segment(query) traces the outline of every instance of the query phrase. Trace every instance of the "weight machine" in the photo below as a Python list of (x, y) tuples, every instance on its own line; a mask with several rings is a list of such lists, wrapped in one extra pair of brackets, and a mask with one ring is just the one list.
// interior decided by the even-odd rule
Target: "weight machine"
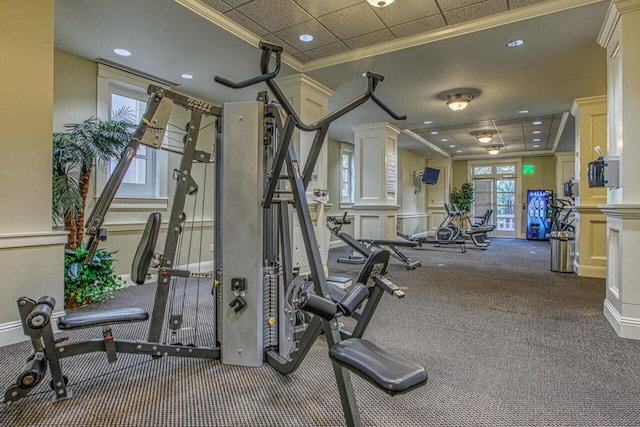
[[(4, 396), (4, 402), (14, 402), (27, 395), (43, 378), (50, 367), (56, 401), (70, 398), (72, 393), (62, 372), (61, 359), (90, 352), (105, 352), (109, 362), (115, 362), (118, 353), (220, 359), (223, 364), (260, 366), (265, 362), (283, 374), (294, 372), (303, 360), (319, 334), (324, 331), (347, 426), (361, 425), (350, 375), (351, 371), (391, 395), (411, 391), (427, 382), (427, 374), (421, 366), (396, 358), (362, 337), (384, 292), (402, 299), (405, 295), (386, 275), (390, 252), (377, 248), (372, 249), (353, 286), (347, 291), (327, 285), (305, 192), (330, 124), (370, 99), (397, 120), (404, 120), (373, 94), (384, 76), (367, 72), (368, 88), (363, 94), (316, 122), (308, 125), (300, 119), (274, 80), (280, 69), (282, 47), (261, 42), (260, 75), (240, 83), (217, 77), (217, 83), (241, 89), (264, 81), (278, 102), (269, 102), (266, 92), (260, 93), (256, 102), (225, 103), (223, 108), (152, 85), (147, 110), (86, 223), (89, 253), (85, 262), (92, 260), (99, 243), (108, 237), (102, 222), (140, 144), (161, 149), (163, 137), (173, 104), (182, 106), (190, 112), (180, 165), (175, 174), (176, 184), (163, 255), (154, 254), (162, 221), (159, 213), (151, 213), (133, 261), (132, 280), (143, 284), (152, 263), (159, 277), (151, 315), (140, 308), (66, 314), (58, 320), (58, 329), (67, 330), (89, 327), (102, 327), (104, 335), (100, 339), (71, 343), (55, 339), (51, 318), (55, 302), (51, 296), (33, 300), (24, 296), (17, 301), (25, 334), (30, 338), (34, 352)], [(185, 201), (199, 191), (192, 173), (192, 165), (213, 161), (215, 165), (215, 249), (213, 274), (193, 273), (179, 266), (178, 248), (185, 229)], [(180, 330), (184, 318), (167, 311), (179, 282), (192, 277), (211, 280), (215, 312), (214, 345), (207, 347), (163, 341), (163, 332)], [(291, 214), (296, 215), (302, 234), (310, 272), (296, 276), (292, 267)], [(114, 338), (110, 325), (148, 320), (149, 324), (147, 341), (127, 341)], [(214, 116), (217, 129), (213, 153), (197, 150), (196, 145), (202, 116)], [(291, 140), (295, 128), (316, 134), (305, 164), (301, 166)], [(350, 332), (340, 328), (337, 320), (341, 315), (355, 318), (355, 327)], [(276, 69), (268, 71), (273, 55)]]

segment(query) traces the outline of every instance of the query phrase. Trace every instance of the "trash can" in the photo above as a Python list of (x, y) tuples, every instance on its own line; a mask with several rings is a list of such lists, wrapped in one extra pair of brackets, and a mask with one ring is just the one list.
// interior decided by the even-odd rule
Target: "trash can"
[(574, 233), (563, 231), (554, 231), (550, 233), (551, 253), (551, 271), (565, 273), (574, 273), (573, 265), (575, 246), (575, 237)]

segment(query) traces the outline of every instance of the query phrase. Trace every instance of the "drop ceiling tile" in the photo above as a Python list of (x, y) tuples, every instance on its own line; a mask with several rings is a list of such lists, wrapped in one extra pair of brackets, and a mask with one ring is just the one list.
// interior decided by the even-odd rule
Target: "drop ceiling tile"
[[(315, 20), (311, 20), (282, 30), (275, 33), (275, 35), (287, 43), (293, 46), (300, 51), (305, 51), (317, 48), (326, 45), (338, 42), (339, 41), (335, 36), (319, 23)], [(298, 37), (302, 34), (310, 34), (315, 38), (310, 42), (301, 42)]]
[(441, 10), (444, 12), (445, 11), (461, 8), (485, 1), (486, 0), (437, 0)]
[(343, 41), (350, 49), (356, 49), (377, 44), (391, 40), (395, 38), (393, 34), (387, 29), (382, 30), (360, 36), (350, 39)]
[(308, 56), (303, 53), (297, 53), (291, 56), (299, 60), (304, 63), (305, 62), (307, 62), (311, 60)]
[(293, 0), (310, 14), (315, 17), (321, 16), (363, 2), (363, 0)]
[(373, 8), (373, 10), (382, 20), (388, 27), (402, 24), (429, 16), (435, 15), (441, 13), (434, 0), (399, 0), (388, 7), (380, 8)]
[(465, 22), (503, 12), (507, 10), (506, 0), (488, 0), (483, 2), (460, 8), (444, 12), (445, 17), (449, 25)]
[(446, 25), (443, 17), (439, 14), (424, 18), (404, 24), (398, 25), (391, 28), (391, 30), (396, 37), (400, 38), (422, 33), (440, 28)]
[(214, 9), (218, 11), (223, 13), (229, 11), (227, 10), (231, 10), (231, 7), (222, 1), (220, 0), (201, 0), (202, 3), (209, 6)]
[(292, 46), (273, 34), (268, 35), (263, 38), (268, 42), (282, 47), (284, 52), (285, 52), (292, 55), (296, 53), (299, 53), (299, 50)]
[(241, 13), (236, 10), (231, 10), (225, 13), (225, 15), (246, 29), (261, 37), (269, 33), (269, 31), (264, 28)]
[(539, 3), (540, 3), (546, 0), (510, 0), (509, 3), (510, 9), (514, 9)]
[(234, 8), (250, 2), (253, 0), (222, 0), (229, 5)]
[(385, 28), (384, 24), (373, 11), (371, 7), (363, 1), (362, 3), (329, 14), (318, 18), (321, 23), (341, 40), (348, 39), (373, 32)]
[(333, 55), (344, 52), (350, 50), (345, 44), (341, 42), (337, 42), (330, 45), (325, 46), (304, 52), (306, 55), (312, 59), (317, 59)]
[(280, 30), (312, 19), (312, 17), (291, 0), (255, 0), (237, 8), (237, 10), (252, 20), (256, 22), (271, 32), (275, 32)]

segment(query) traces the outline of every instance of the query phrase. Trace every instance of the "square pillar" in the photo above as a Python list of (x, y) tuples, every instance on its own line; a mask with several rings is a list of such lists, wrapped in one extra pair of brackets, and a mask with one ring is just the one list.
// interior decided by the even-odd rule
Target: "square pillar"
[(640, 149), (640, 122), (637, 117), (640, 106), (640, 52), (637, 43), (640, 38), (640, 0), (613, 0), (610, 6), (598, 37), (598, 43), (606, 48), (608, 101), (607, 106), (608, 120), (607, 151), (609, 156), (619, 156), (620, 166), (620, 186), (606, 190), (606, 201), (599, 206), (606, 217), (606, 241), (607, 249), (606, 294), (604, 305), (604, 314), (618, 335), (625, 338), (640, 339), (640, 266), (636, 260), (640, 249)]
[(388, 123), (369, 124), (351, 128), (355, 134), (355, 201), (354, 205), (355, 225), (354, 233), (356, 238), (396, 239), (397, 211), (399, 207), (397, 203), (398, 177), (397, 138), (400, 132), (398, 128)]

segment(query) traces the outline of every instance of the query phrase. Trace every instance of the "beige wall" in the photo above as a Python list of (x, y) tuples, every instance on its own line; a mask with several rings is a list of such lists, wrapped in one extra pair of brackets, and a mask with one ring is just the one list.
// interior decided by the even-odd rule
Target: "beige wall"
[(450, 187), (449, 192), (454, 188), (460, 188), (464, 182), (468, 180), (467, 176), (468, 172), (468, 165), (467, 161), (453, 161), (452, 167), (451, 188)]
[(51, 151), (53, 76), (53, 26), (54, 0), (3, 0), (0, 15), (0, 56), (0, 78), (3, 83), (3, 100), (0, 104), (0, 116), (3, 120), (1, 135), (3, 152), (0, 158), (0, 174), (3, 184), (0, 188), (0, 233), (51, 231)]
[(400, 150), (398, 153), (398, 203), (400, 207), (397, 214), (398, 222), (397, 226), (400, 231), (406, 234), (414, 234), (426, 231), (427, 227), (426, 197), (427, 189), (425, 185), (420, 183), (418, 187), (419, 192), (416, 192), (416, 187), (414, 183), (414, 173), (423, 171), (427, 163), (425, 159), (407, 150)]

